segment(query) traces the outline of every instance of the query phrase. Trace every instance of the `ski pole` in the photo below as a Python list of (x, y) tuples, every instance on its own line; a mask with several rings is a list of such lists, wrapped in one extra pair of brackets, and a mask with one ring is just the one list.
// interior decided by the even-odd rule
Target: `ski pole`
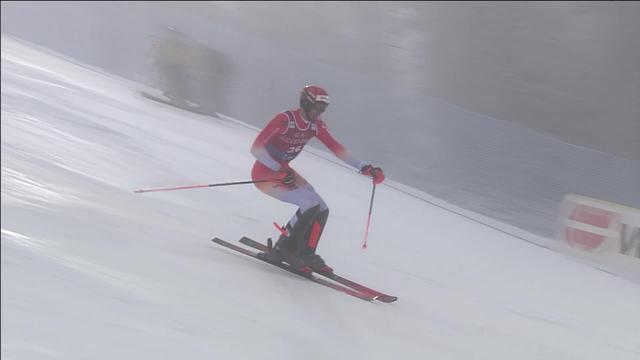
[(362, 247), (364, 249), (368, 248), (367, 247), (368, 234), (372, 211), (374, 197), (375, 193), (376, 185), (374, 182), (371, 197), (369, 210), (367, 224), (366, 223), (365, 238)]
[(268, 179), (249, 181), (232, 182), (224, 183), (211, 184), (197, 185), (183, 186), (167, 188), (163, 188), (145, 189), (135, 190), (134, 193), (154, 192), (161, 191), (169, 191), (190, 189), (199, 188), (211, 187), (222, 186), (259, 183), (274, 181), (278, 181), (281, 179)]

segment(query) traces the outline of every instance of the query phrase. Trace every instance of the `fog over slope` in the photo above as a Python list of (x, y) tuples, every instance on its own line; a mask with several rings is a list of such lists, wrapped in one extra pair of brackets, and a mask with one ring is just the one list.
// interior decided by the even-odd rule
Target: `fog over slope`
[[(325, 117), (335, 135), (358, 156), (379, 164), (397, 180), (454, 204), (544, 237), (553, 237), (559, 204), (565, 193), (572, 192), (640, 208), (640, 81), (640, 4), (636, 2), (328, 2), (135, 2), (131, 3), (87, 2), (64, 3), (2, 2), (2, 32), (15, 35), (126, 78), (160, 88), (173, 85), (213, 115), (218, 112), (261, 128), (277, 111), (295, 106), (299, 90), (305, 83), (318, 83), (329, 89), (333, 102)], [(157, 49), (173, 31), (182, 33), (182, 46), (172, 55)]]

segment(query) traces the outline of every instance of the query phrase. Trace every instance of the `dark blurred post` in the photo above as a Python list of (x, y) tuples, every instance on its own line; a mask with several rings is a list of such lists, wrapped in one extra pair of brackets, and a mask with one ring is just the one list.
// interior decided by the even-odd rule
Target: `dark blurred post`
[(158, 79), (158, 85), (165, 97), (174, 105), (180, 107), (185, 107), (189, 98), (189, 81), (190, 83), (189, 69), (193, 61), (193, 52), (190, 48), (188, 38), (181, 32), (173, 28), (168, 28), (165, 36), (153, 39), (153, 57)]
[(164, 36), (152, 39), (153, 55), (153, 62), (157, 76), (157, 85), (166, 99), (156, 99), (187, 110), (210, 115), (214, 115), (218, 112), (227, 113), (225, 95), (227, 90), (225, 85), (229, 70), (223, 53), (209, 48), (203, 44), (195, 41), (179, 30), (170, 27)]

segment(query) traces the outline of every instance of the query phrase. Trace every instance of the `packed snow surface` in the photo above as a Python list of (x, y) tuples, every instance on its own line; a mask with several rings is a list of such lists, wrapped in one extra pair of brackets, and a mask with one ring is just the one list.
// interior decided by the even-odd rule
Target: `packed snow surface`
[(366, 303), (217, 246), (209, 240), (216, 236), (233, 242), (244, 235), (260, 240), (277, 234), (271, 222), (285, 222), (296, 208), (268, 197), (249, 185), (135, 194), (135, 189), (248, 180), (254, 159), (248, 152), (257, 130), (233, 120), (196, 115), (140, 97), (137, 85), (4, 36), (2, 40), (2, 162), (1, 353), (3, 359), (503, 359), (640, 359), (640, 288), (636, 284), (595, 269), (543, 247), (537, 246), (401, 191), (388, 173), (389, 181), (377, 188), (367, 251), (361, 248), (371, 192), (371, 181), (334, 161), (327, 152), (305, 152), (292, 163), (314, 186), (330, 206), (331, 214), (318, 251), (340, 273), (400, 298), (395, 304)]

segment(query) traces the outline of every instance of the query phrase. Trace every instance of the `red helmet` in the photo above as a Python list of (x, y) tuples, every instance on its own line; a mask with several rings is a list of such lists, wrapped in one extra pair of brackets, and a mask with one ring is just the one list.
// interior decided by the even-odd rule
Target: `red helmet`
[(318, 86), (310, 85), (306, 85), (300, 93), (300, 106), (307, 111), (317, 103), (324, 103), (328, 105), (330, 102), (328, 93), (322, 88)]

